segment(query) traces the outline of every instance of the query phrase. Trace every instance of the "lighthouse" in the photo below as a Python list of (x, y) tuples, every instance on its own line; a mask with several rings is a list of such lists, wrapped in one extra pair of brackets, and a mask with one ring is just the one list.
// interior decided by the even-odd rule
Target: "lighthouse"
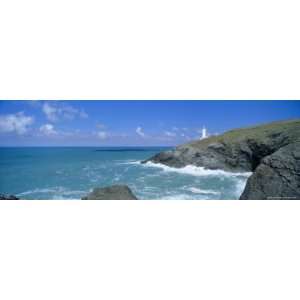
[(207, 136), (207, 131), (205, 127), (203, 126), (202, 130), (202, 134), (201, 139), (205, 139)]

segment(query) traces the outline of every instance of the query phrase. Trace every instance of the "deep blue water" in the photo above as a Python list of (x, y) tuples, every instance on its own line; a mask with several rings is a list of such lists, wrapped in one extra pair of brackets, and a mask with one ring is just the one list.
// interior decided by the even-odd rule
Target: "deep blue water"
[(176, 169), (154, 164), (141, 164), (140, 161), (150, 157), (156, 153), (168, 149), (161, 147), (124, 147), (120, 148), (78, 147), (25, 147), (23, 148), (0, 148), (0, 193), (14, 194), (24, 199), (79, 199), (93, 188), (116, 184), (127, 184), (140, 199), (238, 199), (244, 187), (248, 174), (233, 174), (220, 171), (211, 171), (189, 166), (182, 169)]

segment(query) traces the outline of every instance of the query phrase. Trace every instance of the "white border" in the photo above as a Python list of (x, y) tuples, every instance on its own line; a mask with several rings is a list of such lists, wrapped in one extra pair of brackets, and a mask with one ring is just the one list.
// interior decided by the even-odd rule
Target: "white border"
[(146, 1), (134, 0), (95, 1), (91, 0), (83, 1), (62, 0), (42, 1), (2, 0), (0, 6), (1, 45), (0, 50), (0, 99), (258, 99), (300, 99), (300, 75), (299, 1), (295, 0), (276, 1), (266, 0), (243, 1), (237, 0), (187, 1), (161, 0)]
[[(76, 1), (67, 0), (39, 1), (3, 0), (0, 4), (1, 45), (0, 50), (0, 99), (271, 99), (300, 99), (299, 76), (300, 65), (299, 14), (299, 1), (293, 0), (278, 1), (264, 0), (245, 1), (235, 0), (191, 1), (152, 0)], [(5, 300), (18, 299), (38, 300), (43, 299), (131, 299), (228, 299), (232, 300), (249, 299), (299, 299), (299, 205), (300, 201), (238, 201), (234, 202), (184, 201), (117, 201), (71, 201), (1, 201), (0, 206), (0, 298)]]
[(68, 201), (2, 201), (0, 213), (0, 265), (1, 299), (61, 300), (70, 299), (196, 299), (262, 299), (281, 299), (298, 300), (300, 295), (299, 286), (299, 215), (300, 201)]

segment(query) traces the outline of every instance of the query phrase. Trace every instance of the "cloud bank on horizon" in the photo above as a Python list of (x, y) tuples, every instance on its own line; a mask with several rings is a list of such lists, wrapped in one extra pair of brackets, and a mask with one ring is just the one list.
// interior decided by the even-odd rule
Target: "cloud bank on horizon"
[(132, 146), (175, 145), (201, 138), (203, 131), (203, 126), (207, 127), (208, 134), (221, 133), (230, 129), (254, 125), (273, 121), (300, 117), (300, 101), (167, 101), (39, 101), (34, 100), (30, 101), (0, 101), (0, 146)]

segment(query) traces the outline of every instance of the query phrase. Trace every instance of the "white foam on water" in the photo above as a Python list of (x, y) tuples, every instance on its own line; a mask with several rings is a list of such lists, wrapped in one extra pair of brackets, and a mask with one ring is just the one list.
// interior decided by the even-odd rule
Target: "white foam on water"
[[(58, 187), (48, 188), (38, 188), (20, 193), (16, 194), (19, 196), (22, 196), (40, 194), (51, 194), (51, 197), (47, 197), (50, 199), (62, 199), (71, 198), (68, 196), (81, 195), (82, 195), (87, 192), (86, 191), (78, 190), (69, 190), (63, 187), (57, 186)], [(72, 197), (72, 199), (77, 199), (77, 197)]]
[(137, 160), (127, 160), (125, 161), (119, 162), (116, 164), (121, 165), (141, 165), (141, 162)]
[(195, 194), (211, 195), (220, 195), (220, 192), (218, 192), (211, 190), (206, 190), (198, 188), (192, 187), (188, 188), (187, 189), (187, 190)]
[(179, 193), (177, 194), (165, 196), (162, 196), (157, 199), (159, 200), (192, 200), (194, 199), (186, 194), (181, 194)]
[(35, 188), (37, 189), (30, 190), (20, 193), (18, 193), (18, 196), (22, 196), (27, 195), (39, 193), (50, 193), (58, 191), (56, 190), (52, 188), (53, 189), (43, 188), (45, 189)]
[(206, 169), (203, 167), (199, 167), (191, 165), (188, 165), (184, 167), (180, 168), (176, 168), (167, 166), (159, 163), (148, 162), (144, 164), (141, 165), (149, 167), (158, 168), (159, 168), (166, 172), (174, 172), (182, 174), (186, 174), (189, 175), (206, 177), (207, 176), (213, 176), (234, 177), (244, 177), (246, 178), (248, 177), (253, 173), (249, 172), (236, 172), (238, 173), (229, 172), (221, 170), (216, 170)]
[(238, 180), (236, 184), (236, 188), (235, 193), (237, 196), (239, 198), (243, 192), (245, 188), (247, 181), (248, 180)]

